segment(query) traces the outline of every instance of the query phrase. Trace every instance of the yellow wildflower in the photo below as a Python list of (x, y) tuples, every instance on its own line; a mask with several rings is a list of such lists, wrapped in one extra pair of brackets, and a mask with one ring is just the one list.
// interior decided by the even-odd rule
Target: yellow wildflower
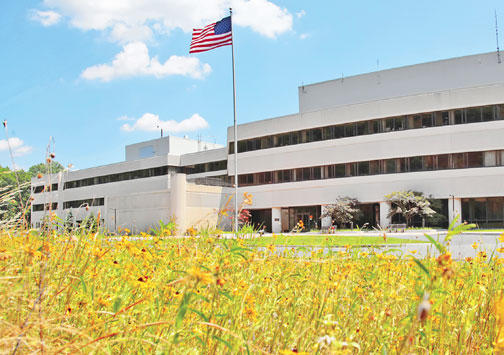
[(494, 307), (494, 311), (496, 319), (496, 339), (494, 344), (495, 348), (494, 350), (498, 353), (504, 350), (504, 297), (501, 291), (498, 298), (495, 302)]
[(274, 252), (276, 249), (276, 247), (272, 244), (271, 244), (267, 246), (267, 250), (271, 251), (269, 252)]
[(196, 267), (192, 267), (188, 272), (189, 275), (198, 282), (199, 282), (203, 284), (208, 284), (213, 282), (213, 276), (208, 272), (203, 271)]

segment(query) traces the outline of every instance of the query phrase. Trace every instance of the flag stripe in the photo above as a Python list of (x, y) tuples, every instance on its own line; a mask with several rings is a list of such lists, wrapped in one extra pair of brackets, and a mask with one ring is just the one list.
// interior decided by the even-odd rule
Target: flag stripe
[(206, 26), (202, 29), (193, 29), (193, 33), (199, 33), (207, 29), (212, 28), (214, 27), (216, 23), (212, 23), (212, 24)]
[(211, 28), (205, 29), (199, 32), (193, 31), (193, 38), (199, 38), (208, 33), (213, 31), (214, 30), (214, 26), (209, 27)]
[(206, 40), (199, 41), (195, 43), (191, 43), (190, 50), (197, 48), (208, 46), (211, 46), (215, 44), (230, 42), (226, 44), (232, 44), (232, 38), (230, 34), (226, 36), (221, 38), (211, 39), (210, 38)]
[(230, 33), (226, 33), (226, 34), (219, 35), (215, 35), (210, 39), (202, 39), (194, 40), (191, 42), (191, 46), (201, 43), (212, 41), (216, 41), (221, 40), (227, 38), (231, 38), (231, 34)]
[(211, 47), (222, 44), (231, 44), (233, 40), (229, 39), (225, 41), (223, 41), (213, 42), (213, 43), (202, 45), (197, 46), (193, 46), (191, 47), (191, 51), (195, 50), (208, 49), (206, 50), (213, 49), (209, 47)]
[(188, 53), (197, 53), (206, 51), (214, 49), (220, 47), (228, 45), (230, 45), (233, 43), (230, 41), (225, 43), (219, 44), (209, 48), (203, 49), (197, 50), (199, 49), (193, 50), (192, 50)]
[(232, 44), (231, 17), (222, 19), (220, 22), (213, 23), (200, 29), (193, 29), (192, 40), (190, 44), (190, 49), (189, 53), (197, 53)]
[(228, 42), (232, 40), (231, 38), (226, 38), (228, 39), (225, 39), (217, 41), (211, 41), (203, 43), (198, 44), (191, 46), (191, 49), (198, 48), (202, 48), (212, 46), (217, 44), (222, 43)]

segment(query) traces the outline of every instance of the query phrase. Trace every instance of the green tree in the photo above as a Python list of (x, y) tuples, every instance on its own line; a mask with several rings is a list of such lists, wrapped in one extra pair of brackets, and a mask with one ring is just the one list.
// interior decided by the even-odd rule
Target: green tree
[(340, 227), (351, 222), (355, 222), (356, 217), (357, 219), (361, 212), (358, 207), (359, 201), (355, 199), (348, 197), (339, 197), (334, 204), (328, 205), (325, 210), (321, 217), (329, 217)]
[(449, 226), (448, 213), (447, 200), (436, 199), (429, 197), (430, 206), (436, 213), (427, 219), (429, 226), (440, 227), (446, 228)]
[[(0, 204), (0, 219), (4, 222), (21, 217), (24, 211), (22, 207), (26, 208), (30, 195), (30, 181), (31, 177), (30, 174), (22, 170), (12, 171), (7, 167), (0, 167), (0, 189), (1, 193)], [(19, 187), (18, 183), (17, 179), (19, 179)]]
[(420, 192), (408, 191), (397, 191), (385, 196), (385, 197), (391, 204), (391, 208), (388, 214), (389, 218), (398, 214), (404, 217), (407, 226), (410, 226), (412, 219), (416, 216), (420, 216), (424, 218), (428, 218), (432, 216), (436, 213), (430, 206), (431, 204), (427, 198)]
[[(11, 170), (7, 167), (0, 167), (0, 220), (4, 223), (8, 221), (16, 220), (23, 216), (23, 212), (27, 223), (30, 223), (30, 213), (31, 179), (38, 176), (38, 174), (46, 175), (49, 171), (52, 173), (56, 173), (65, 169), (58, 161), (52, 161), (48, 164), (41, 163), (34, 165), (26, 171), (20, 169), (15, 171)], [(17, 180), (19, 178), (19, 188)]]
[(64, 170), (65, 168), (58, 162), (53, 160), (51, 163), (40, 163), (32, 166), (28, 169), (28, 173), (29, 173), (31, 177), (36, 177), (39, 173), (44, 175), (49, 173), (57, 173)]

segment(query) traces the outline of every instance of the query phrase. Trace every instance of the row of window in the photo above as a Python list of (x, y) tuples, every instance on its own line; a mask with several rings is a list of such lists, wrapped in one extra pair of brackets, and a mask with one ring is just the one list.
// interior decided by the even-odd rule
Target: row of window
[(104, 204), (104, 198), (102, 197), (103, 198), (99, 198), (89, 199), (79, 200), (67, 201), (63, 203), (63, 209), (75, 208), (86, 207), (99, 206), (103, 206)]
[[(69, 189), (108, 183), (115, 182), (137, 179), (167, 175), (173, 172), (183, 172), (187, 174), (193, 174), (200, 173), (223, 170), (227, 170), (227, 160), (220, 161), (217, 161), (193, 165), (180, 168), (176, 167), (166, 166), (144, 169), (126, 172), (93, 177), (77, 180), (67, 181), (64, 185), (64, 189)], [(44, 191), (44, 186), (37, 186), (35, 193)], [(40, 187), (40, 191), (36, 190)]]
[(197, 164), (189, 166), (184, 166), (183, 171), (187, 174), (195, 174), (209, 172), (225, 170), (227, 169), (227, 160), (223, 160), (221, 161), (216, 161), (205, 163)]
[[(318, 141), (372, 134), (423, 128), (500, 120), (504, 120), (504, 104), (479, 107), (474, 107), (448, 111), (440, 111), (395, 117), (370, 120), (303, 130), (280, 134), (260, 137), (251, 139), (241, 140), (238, 143), (238, 153), (263, 149), (293, 145)], [(230, 142), (229, 147), (229, 154), (234, 154), (234, 142)]]
[(115, 182), (151, 177), (158, 176), (167, 175), (173, 168), (166, 166), (158, 167), (138, 170), (125, 172), (93, 177), (78, 180), (68, 181), (64, 185), (64, 189), (69, 189), (108, 183)]
[[(79, 200), (67, 201), (63, 203), (63, 209), (74, 208), (97, 206), (104, 206), (104, 198), (95, 198), (93, 199), (87, 199)], [(52, 210), (57, 210), (58, 206), (57, 201), (52, 203), (40, 204), (35, 204), (31, 206), (34, 212), (42, 211), (47, 210), (45, 211)]]
[(489, 228), (496, 227), (502, 227), (504, 222), (504, 197), (491, 197), (489, 198), (462, 199), (462, 217), (464, 221), (477, 224), (481, 227)]
[(504, 150), (493, 151), (458, 153), (409, 157), (356, 162), (292, 169), (238, 175), (239, 186), (245, 186), (314, 180), (360, 176), (437, 170), (470, 168), (504, 166)]
[(56, 183), (53, 184), (44, 186), (45, 185), (35, 186), (33, 189), (33, 193), (39, 193), (44, 192), (57, 191), (58, 189), (58, 184)]
[(34, 204), (32, 207), (33, 211), (35, 212), (40, 211), (56, 210), (58, 206), (58, 205), (55, 201), (54, 203), (38, 204)]
[(232, 187), (233, 185), (228, 175), (221, 175), (217, 176), (208, 176), (196, 178), (188, 178), (187, 181), (188, 182), (200, 185), (217, 186), (223, 186)]

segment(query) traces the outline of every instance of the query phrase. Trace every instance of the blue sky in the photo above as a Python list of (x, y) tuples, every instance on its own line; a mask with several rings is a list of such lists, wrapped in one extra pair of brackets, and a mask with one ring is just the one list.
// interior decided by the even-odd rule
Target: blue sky
[[(79, 169), (124, 160), (124, 145), (159, 137), (159, 132), (150, 130), (157, 120), (176, 135), (189, 135), (224, 144), (226, 139), (226, 127), (232, 124), (232, 86), (230, 46), (191, 56), (188, 51), (192, 27), (203, 26), (226, 15), (230, 0), (143, 0), (103, 0), (94, 5), (81, 0), (4, 0), (0, 6), (0, 39), (3, 49), (0, 56), (0, 120), (7, 120), (17, 165), (24, 168), (43, 161), (50, 136), (54, 137), (57, 159), (65, 165), (70, 163)], [(232, 0), (236, 15), (234, 22), (238, 100), (238, 119), (241, 123), (298, 112), (297, 86), (381, 69), (495, 50), (494, 8), (501, 25), (501, 47), (504, 47), (504, 3), (496, 1), (362, 1)], [(3, 131), (0, 143), (0, 165), (11, 165)]]

